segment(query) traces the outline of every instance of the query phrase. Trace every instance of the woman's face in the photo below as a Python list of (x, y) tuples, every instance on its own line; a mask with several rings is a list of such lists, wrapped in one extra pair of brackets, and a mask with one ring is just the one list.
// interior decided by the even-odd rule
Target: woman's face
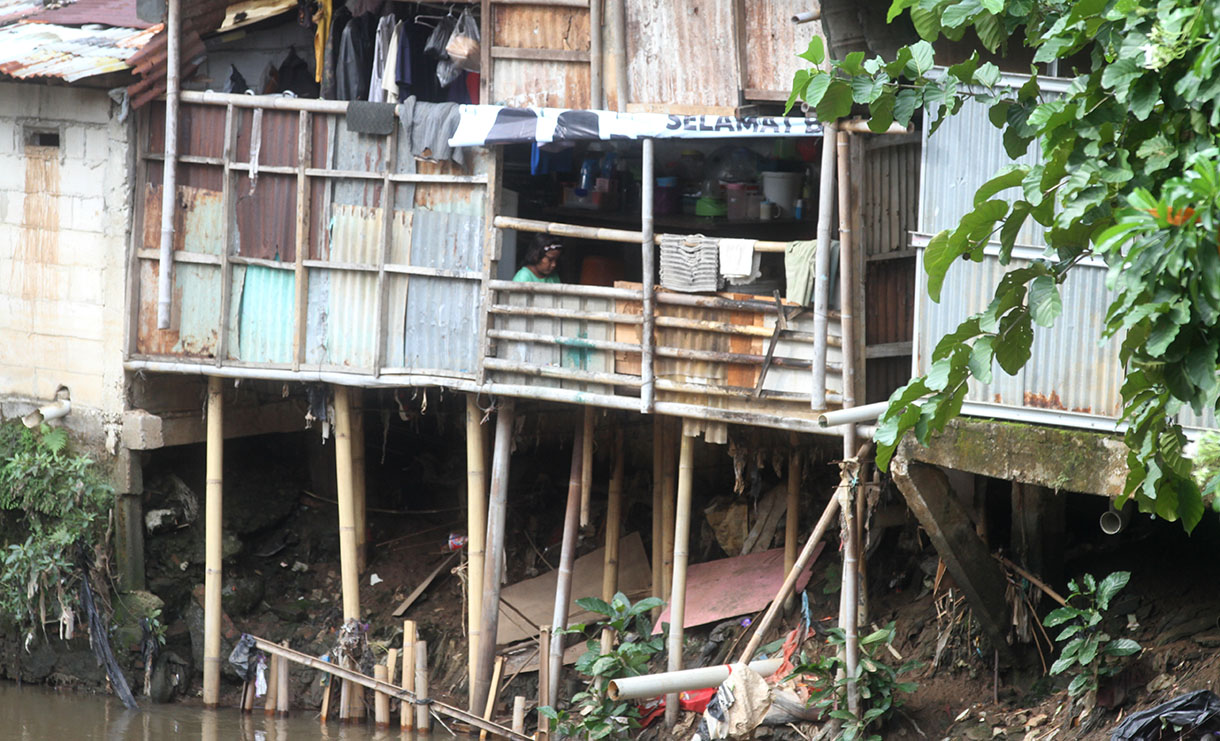
[(561, 250), (557, 249), (546, 251), (540, 260), (534, 267), (534, 272), (543, 277), (549, 276), (556, 270), (559, 259), (561, 255)]

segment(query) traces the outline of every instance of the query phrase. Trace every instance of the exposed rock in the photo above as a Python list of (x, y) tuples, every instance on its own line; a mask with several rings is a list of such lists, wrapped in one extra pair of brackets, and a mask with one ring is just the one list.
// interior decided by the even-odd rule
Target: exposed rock
[(40, 641), (29, 647), (30, 651), (21, 658), (21, 680), (40, 684), (54, 671), (58, 658), (57, 654), (47, 642)]
[(265, 584), (263, 579), (255, 574), (226, 580), (222, 588), (222, 605), (224, 612), (232, 616), (242, 616), (250, 613), (263, 598), (265, 591)]

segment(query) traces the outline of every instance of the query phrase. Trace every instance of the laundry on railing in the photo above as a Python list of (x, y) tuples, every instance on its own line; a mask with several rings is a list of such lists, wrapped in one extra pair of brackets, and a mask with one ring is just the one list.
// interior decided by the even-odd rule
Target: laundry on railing
[(761, 275), (760, 266), (761, 254), (754, 249), (756, 240), (750, 239), (719, 239), (719, 268), (721, 276), (731, 285), (742, 285), (751, 283)]
[(784, 255), (787, 290), (786, 299), (805, 306), (809, 303), (815, 280), (814, 258), (816, 254), (817, 240), (802, 240), (790, 243), (785, 250)]
[(698, 235), (662, 235), (659, 240), (660, 256), (660, 282), (663, 287), (680, 292), (713, 292), (717, 290), (719, 279), (719, 240)]

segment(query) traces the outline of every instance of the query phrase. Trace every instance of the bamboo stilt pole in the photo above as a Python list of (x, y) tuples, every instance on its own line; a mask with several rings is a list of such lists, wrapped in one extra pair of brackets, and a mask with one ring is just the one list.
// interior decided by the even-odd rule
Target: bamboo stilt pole
[(595, 416), (595, 409), (591, 406), (584, 406), (581, 458), (579, 526), (583, 529), (589, 527), (590, 521), (594, 432)]
[(663, 490), (662, 495), (663, 549), (662, 593), (667, 599), (672, 591), (673, 562), (675, 523), (676, 468), (674, 455), (675, 439), (674, 429), (682, 424), (675, 420), (668, 420), (664, 426), (665, 432), (663, 436)]
[[(404, 624), (402, 689), (415, 694), (416, 686), (416, 626), (414, 621), (406, 620)], [(415, 726), (415, 706), (411, 703), (405, 701), (401, 704), (400, 715), (400, 722), (402, 730), (411, 731)]]
[(840, 626), (844, 631), (846, 639), (844, 645), (848, 709), (854, 714), (859, 714), (859, 696), (856, 681), (859, 660), (858, 627), (858, 560), (855, 521), (855, 491), (849, 486), (841, 486), (837, 494), (840, 504), (842, 529), (841, 538), (843, 555)]
[[(389, 724), (389, 696), (381, 692), (375, 693), (375, 723), (378, 728), (386, 728)], [(374, 678), (381, 682), (389, 682), (389, 670), (387, 665), (378, 664), (374, 668)]]
[(203, 702), (205, 707), (212, 708), (219, 704), (221, 664), (221, 609), (223, 514), (222, 506), (223, 480), (223, 379), (211, 376), (208, 381), (206, 433), (205, 543), (204, 663)]
[[(652, 489), (652, 537), (651, 541), (652, 597), (663, 598), (667, 596), (663, 590), (664, 559), (663, 554), (664, 533), (662, 509), (663, 505), (664, 456), (663, 452), (664, 436), (664, 424), (660, 416), (653, 416), (653, 436), (652, 459), (653, 468)], [(660, 613), (660, 607), (653, 614), (654, 622)]]
[(330, 701), (335, 681), (333, 676), (328, 674), (324, 676), (323, 697), (320, 713), (320, 722), (324, 728), (328, 718)]
[[(549, 661), (545, 660), (550, 654), (551, 626), (541, 626), (539, 640), (539, 669), (538, 700), (537, 704), (539, 708), (553, 706), (549, 692), (550, 678)], [(549, 719), (539, 713), (537, 721), (538, 725), (537, 741), (546, 741), (549, 737)]]
[(515, 407), (512, 398), (500, 400), (497, 415), (492, 474), (487, 516), (486, 554), (485, 558), (482, 614), (480, 626), (481, 636), (479, 647), (475, 687), (472, 700), (477, 708), (486, 702), (495, 655), (495, 647), (498, 624), (502, 565), (504, 556), (505, 529), (508, 485)]
[[(801, 454), (798, 448), (798, 435), (794, 432), (789, 434), (791, 450), (789, 460), (787, 480), (787, 503), (785, 519), (784, 560), (786, 573), (791, 571), (796, 562), (798, 551), (800, 508), (800, 486), (802, 474), (802, 463)], [(789, 612), (795, 607), (795, 595), (789, 595), (784, 604), (784, 611)]]
[(552, 703), (558, 702), (559, 682), (563, 666), (564, 636), (561, 631), (566, 628), (572, 587), (572, 574), (576, 548), (579, 520), (582, 463), (584, 446), (584, 424), (577, 427), (574, 439), (560, 558), (557, 574), (557, 580), (553, 613), (550, 653), (547, 659), (549, 663), (549, 693)]
[(242, 712), (247, 714), (252, 712), (256, 691), (255, 681), (252, 680), (245, 683), (241, 708)]
[[(289, 670), (288, 661), (281, 658), (278, 669), (277, 676), (276, 713), (277, 717), (287, 717), (290, 709), (289, 682)], [(283, 644), (286, 648), (289, 644), (285, 641)]]
[[(670, 625), (667, 668), (670, 672), (681, 670), (683, 661), (685, 599), (686, 595), (686, 574), (689, 555), (689, 541), (693, 472), (694, 439), (679, 432), (681, 440), (674, 542), (672, 590), (670, 600)], [(666, 723), (670, 728), (677, 724), (679, 709), (679, 698), (676, 693), (666, 696)]]
[[(427, 650), (427, 641), (417, 641), (415, 655), (415, 676), (416, 696), (421, 700), (429, 700), (429, 684)], [(416, 732), (421, 735), (429, 735), (431, 728), (431, 719), (429, 706), (422, 702), (416, 706)]]
[(350, 722), (351, 716), (351, 700), (350, 695), (351, 685), (345, 680), (340, 680), (339, 707), (339, 715), (340, 723), (343, 724)]
[(387, 652), (387, 677), (386, 682), (394, 685), (397, 672), (397, 668), (399, 651), (397, 648), (389, 648)]
[(515, 696), (513, 704), (512, 723), (511, 728), (518, 733), (524, 733), (525, 727), (525, 697), (521, 696)]
[[(624, 447), (623, 431), (620, 427), (614, 431), (613, 466), (609, 485), (604, 550), (605, 551), (602, 590), (602, 598), (608, 603), (615, 597), (618, 586), (619, 546), (621, 534), (622, 500), (625, 472)], [(602, 633), (601, 644), (602, 652), (607, 653), (615, 638), (613, 631), (606, 627)]]
[[(838, 176), (840, 243), (839, 269), (842, 354), (842, 409), (855, 407), (855, 372), (856, 344), (853, 311), (855, 292), (854, 238), (852, 232), (852, 205), (849, 158), (850, 152), (850, 134), (840, 130), (836, 137)], [(839, 493), (843, 520), (843, 584), (842, 595), (845, 609), (841, 611), (841, 626), (845, 631), (845, 667), (848, 683), (847, 690), (848, 710), (857, 715), (859, 710), (859, 695), (856, 681), (859, 652), (858, 617), (858, 536), (855, 516), (854, 487), (840, 485)], [(856, 451), (856, 429), (854, 424), (843, 425), (844, 477)]]
[(475, 395), (469, 393), (466, 398), (467, 404), (467, 512), (468, 644), (468, 711), (474, 712), (478, 711), (474, 704), (476, 679), (481, 633), (483, 587), (487, 510), (487, 492), (484, 451), (485, 447), (481, 413)]
[(353, 388), (348, 390), (351, 403), (352, 487), (353, 491), (357, 573), (362, 575), (367, 569), (367, 528), (366, 453), (364, 419), (362, 404), (362, 389)]
[(354, 489), (352, 423), (349, 390), (345, 387), (334, 387), (335, 425), (335, 442), (339, 529), (343, 614), (344, 620), (360, 618), (355, 504)]
[[(482, 717), (486, 720), (492, 720), (499, 689), (499, 683), (501, 678), (505, 660), (503, 656), (498, 656), (494, 667), (490, 689)], [(486, 741), (488, 734), (487, 730), (481, 730), (479, 734), (479, 741)]]
[(267, 690), (264, 701), (264, 714), (268, 716), (274, 715), (276, 708), (276, 703), (278, 695), (280, 668), (281, 660), (279, 656), (271, 655), (267, 672)]

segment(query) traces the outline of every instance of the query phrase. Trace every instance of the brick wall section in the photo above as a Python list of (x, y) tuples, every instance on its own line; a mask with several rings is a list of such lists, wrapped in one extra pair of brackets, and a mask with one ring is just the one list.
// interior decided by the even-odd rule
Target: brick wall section
[[(0, 400), (5, 413), (21, 409), (17, 400), (50, 400), (59, 384), (70, 386), (76, 423), (69, 426), (97, 434), (100, 424), (119, 421), (123, 408), (122, 342), (124, 337), (125, 267), (131, 211), (129, 148), (131, 123), (117, 121), (118, 108), (103, 91), (72, 87), (0, 83)], [(31, 145), (30, 130), (59, 133), (58, 147)]]

